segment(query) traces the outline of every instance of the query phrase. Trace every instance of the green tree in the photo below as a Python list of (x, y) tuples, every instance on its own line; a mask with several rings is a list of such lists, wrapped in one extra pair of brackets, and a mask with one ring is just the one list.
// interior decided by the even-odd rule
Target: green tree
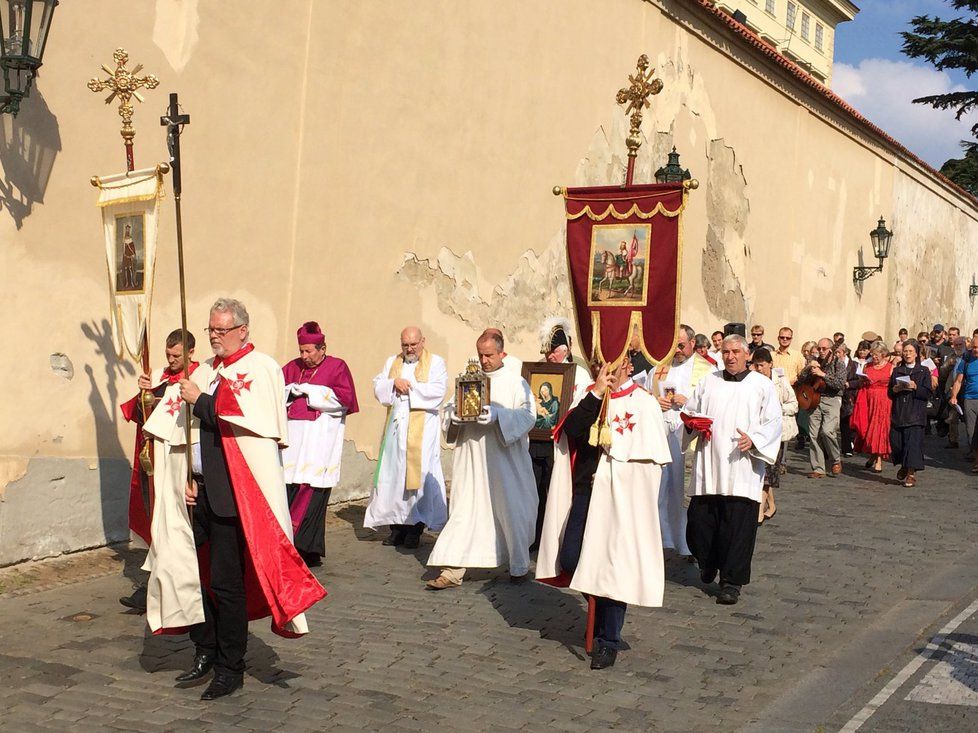
[[(903, 52), (913, 58), (924, 58), (940, 70), (957, 69), (963, 71), (969, 79), (978, 69), (978, 0), (947, 0), (955, 10), (964, 11), (962, 16), (949, 20), (923, 15), (912, 18), (911, 22), (912, 32), (903, 32)], [(978, 141), (961, 141), (966, 153), (963, 158), (947, 160), (941, 169), (942, 173), (978, 197)], [(915, 98), (913, 102), (944, 110), (954, 109), (958, 120), (972, 109), (978, 108), (978, 91), (958, 91)], [(971, 127), (972, 135), (978, 139), (978, 123)]]

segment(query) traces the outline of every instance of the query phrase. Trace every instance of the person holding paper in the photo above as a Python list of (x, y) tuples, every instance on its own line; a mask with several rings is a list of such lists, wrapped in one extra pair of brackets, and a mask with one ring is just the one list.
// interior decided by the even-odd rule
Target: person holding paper
[(923, 454), (924, 433), (927, 420), (927, 403), (932, 393), (931, 374), (929, 369), (920, 363), (920, 343), (909, 339), (902, 344), (903, 363), (893, 369), (889, 384), (888, 393), (892, 401), (890, 440), (893, 465), (901, 465), (896, 478), (909, 488), (916, 485), (916, 471), (924, 469)]
[(719, 574), (720, 587), (716, 595), (717, 603), (728, 605), (737, 603), (743, 586), (749, 582), (765, 468), (775, 463), (781, 446), (782, 428), (782, 407), (773, 381), (747, 368), (749, 349), (746, 339), (738, 334), (730, 334), (722, 342), (723, 371), (709, 374), (702, 378), (684, 408), (685, 422), (684, 449), (697, 436), (690, 486), (691, 499), (688, 510), (687, 542), (698, 563), (703, 584), (712, 584)]

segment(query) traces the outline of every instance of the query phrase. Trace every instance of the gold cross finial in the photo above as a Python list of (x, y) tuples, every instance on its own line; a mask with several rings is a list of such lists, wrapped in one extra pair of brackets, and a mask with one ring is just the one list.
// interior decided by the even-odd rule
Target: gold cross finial
[(154, 75), (148, 74), (142, 77), (136, 76), (144, 67), (140, 64), (130, 71), (125, 68), (130, 56), (123, 48), (117, 48), (112, 55), (117, 67), (114, 71), (104, 64), (100, 67), (109, 75), (106, 79), (92, 78), (87, 85), (93, 93), (107, 90), (111, 92), (105, 100), (106, 105), (111, 103), (115, 97), (119, 98), (119, 114), (122, 118), (123, 124), (121, 132), (127, 147), (131, 147), (134, 134), (134, 130), (131, 124), (134, 110), (131, 100), (134, 96), (140, 102), (144, 101), (138, 90), (141, 86), (151, 90), (158, 86), (159, 80)]
[(640, 135), (643, 109), (650, 107), (649, 97), (657, 94), (663, 89), (663, 82), (659, 79), (653, 78), (654, 70), (649, 68), (650, 64), (648, 57), (643, 54), (638, 58), (636, 73), (629, 76), (630, 86), (619, 89), (616, 98), (618, 105), (627, 105), (625, 113), (630, 115), (630, 133), (626, 141), (629, 157), (635, 157), (642, 142)]

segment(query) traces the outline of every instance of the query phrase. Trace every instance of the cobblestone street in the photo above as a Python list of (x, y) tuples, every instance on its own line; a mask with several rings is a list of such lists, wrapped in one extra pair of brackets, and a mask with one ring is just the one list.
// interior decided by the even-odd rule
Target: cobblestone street
[(193, 730), (439, 730), (658, 730), (662, 731), (975, 730), (978, 724), (978, 584), (978, 555), (974, 542), (974, 505), (978, 484), (959, 451), (947, 451), (935, 438), (928, 443), (929, 466), (914, 490), (896, 484), (891, 467), (880, 477), (864, 470), (858, 457), (847, 461), (843, 478), (806, 480), (804, 455), (792, 451), (776, 518), (759, 530), (753, 581), (736, 607), (717, 606), (699, 583), (695, 566), (670, 558), (664, 609), (629, 609), (624, 631), (628, 646), (613, 669), (591, 673), (583, 655), (584, 605), (580, 597), (535, 584), (509, 585), (505, 571), (471, 573), (460, 589), (434, 593), (423, 590), (430, 536), (416, 553), (381, 546), (381, 536), (361, 529), (362, 505), (344, 505), (327, 520), (327, 566), (316, 571), (331, 596), (309, 613), (311, 634), (294, 642), (271, 635), (267, 621), (252, 623), (245, 689), (212, 704), (198, 701), (202, 688), (176, 689), (172, 677), (189, 666), (193, 651), (186, 637), (147, 637), (142, 617), (126, 613), (116, 599), (128, 593), (134, 563), (128, 554), (85, 553), (98, 560), (88, 572), (77, 555), (58, 582), (6, 584), (0, 597), (0, 728), (6, 731)]

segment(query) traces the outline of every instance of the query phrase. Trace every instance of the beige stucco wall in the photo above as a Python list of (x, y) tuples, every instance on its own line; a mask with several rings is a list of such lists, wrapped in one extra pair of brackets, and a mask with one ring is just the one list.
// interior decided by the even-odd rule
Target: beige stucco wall
[[(490, 3), (293, 0), (275, 5), (161, 1), (125, 4), (126, 21), (109, 21), (123, 3), (95, 0), (59, 6), (41, 79), (15, 124), (57, 154), (42, 197), (19, 202), (21, 220), (0, 216), (0, 300), (9, 341), (3, 355), (8, 395), (0, 404), (0, 564), (122, 538), (131, 428), (118, 420), (118, 403), (135, 391), (136, 368), (115, 359), (105, 331), (108, 305), (100, 225), (88, 176), (116, 172), (123, 163), (117, 116), (84, 86), (119, 44), (163, 82), (136, 111), (137, 166), (166, 159), (158, 117), (173, 89), (193, 118), (183, 137), (190, 325), (199, 336), (210, 301), (226, 293), (246, 300), (256, 345), (283, 361), (292, 356), (294, 328), (306, 318), (323, 323), (331, 352), (350, 362), (363, 410), (348, 421), (345, 475), (336, 497), (365, 494), (383, 419), (369, 385), (407, 322), (420, 324), (454, 371), (461, 368), (483, 326), (494, 324), (508, 332), (511, 353), (535, 359), (537, 321), (569, 305), (563, 262), (561, 202), (549, 193), (554, 184), (601, 184), (621, 180), (626, 123), (613, 98), (642, 51), (649, 54), (666, 84), (647, 117), (637, 179), (648, 181), (674, 143), (701, 184), (684, 215), (683, 319), (705, 332), (731, 319), (793, 324), (799, 337), (923, 325), (940, 318), (972, 326), (966, 279), (955, 263), (976, 261), (976, 209), (867, 137), (838, 129), (835, 118), (777, 74), (764, 79), (766, 66), (681, 3), (631, 0)], [(172, 201), (165, 200), (152, 329), (154, 360), (160, 362), (162, 337), (179, 323)], [(895, 231), (892, 260), (857, 293), (850, 272), (881, 212)], [(75, 373), (70, 380), (50, 367), (54, 352), (70, 358)], [(18, 153), (6, 145), (0, 156), (9, 186)], [(914, 270), (922, 260), (930, 264), (927, 278)]]

